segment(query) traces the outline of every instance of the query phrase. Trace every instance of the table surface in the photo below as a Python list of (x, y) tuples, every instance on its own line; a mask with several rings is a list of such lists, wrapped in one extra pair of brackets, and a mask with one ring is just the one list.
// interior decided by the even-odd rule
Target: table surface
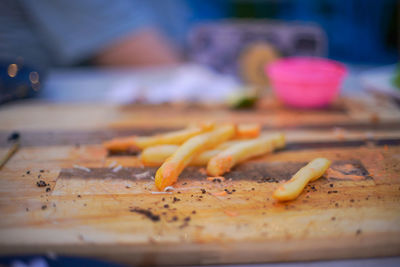
[[(150, 79), (154, 76), (161, 76), (165, 75), (165, 70), (151, 70), (143, 71), (121, 70), (106, 70), (83, 69), (79, 70), (58, 70), (50, 73), (47, 84), (44, 88), (40, 98), (43, 100), (53, 102), (75, 102), (79, 101), (88, 102), (106, 102), (110, 92), (120, 85), (119, 81), (124, 77), (131, 79)], [(301, 263), (285, 263), (254, 265), (250, 266), (311, 266), (315, 265), (322, 266), (369, 266), (398, 266), (400, 263), (400, 257), (390, 257), (392, 258), (349, 260), (328, 261)], [(350, 75), (345, 83), (343, 91), (344, 95), (356, 95), (364, 93), (358, 84), (357, 75), (359, 69), (364, 70), (364, 68), (353, 68)]]

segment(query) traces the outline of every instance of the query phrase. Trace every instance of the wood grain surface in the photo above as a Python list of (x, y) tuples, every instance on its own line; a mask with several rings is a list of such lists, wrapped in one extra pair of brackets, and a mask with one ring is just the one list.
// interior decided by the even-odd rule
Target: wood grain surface
[[(21, 132), (21, 147), (0, 172), (0, 255), (46, 253), (99, 258), (127, 264), (150, 265), (208, 264), (314, 260), (400, 255), (400, 109), (387, 98), (370, 98), (341, 99), (330, 108), (323, 110), (294, 110), (268, 99), (261, 102), (255, 110), (233, 111), (219, 106), (189, 105), (182, 104), (153, 106), (140, 105), (128, 106), (102, 105), (59, 105), (35, 102), (11, 104), (0, 107), (0, 156), (5, 154), (9, 146), (7, 136), (13, 131)], [(102, 141), (117, 136), (158, 133), (181, 128), (193, 121), (254, 122), (261, 123), (265, 132), (283, 131), (287, 136), (287, 148), (239, 165), (225, 176), (226, 180), (220, 183), (207, 180), (202, 168), (191, 167), (185, 170), (172, 192), (158, 194), (152, 179), (157, 168), (142, 165), (137, 154), (108, 154), (101, 145)], [(275, 188), (314, 157), (326, 157), (334, 162), (323, 178), (311, 183), (296, 201), (277, 203), (270, 197)], [(216, 196), (212, 193), (227, 191), (226, 196)]]

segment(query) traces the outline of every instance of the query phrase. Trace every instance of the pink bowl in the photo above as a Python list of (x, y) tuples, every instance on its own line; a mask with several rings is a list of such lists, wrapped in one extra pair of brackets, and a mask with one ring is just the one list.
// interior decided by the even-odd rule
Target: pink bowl
[(346, 73), (346, 68), (343, 64), (327, 59), (307, 57), (294, 57), (292, 58), (287, 58), (276, 61), (266, 66), (266, 72), (269, 78), (272, 87), (277, 96), (285, 103), (291, 106), (305, 108), (317, 108), (327, 106), (336, 98), (339, 93), (342, 81)]

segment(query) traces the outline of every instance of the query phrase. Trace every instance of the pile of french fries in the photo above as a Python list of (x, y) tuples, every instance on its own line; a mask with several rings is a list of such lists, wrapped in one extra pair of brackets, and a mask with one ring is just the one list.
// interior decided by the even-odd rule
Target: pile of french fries
[[(206, 166), (207, 174), (213, 177), (221, 176), (228, 172), (235, 166), (243, 161), (270, 153), (285, 146), (285, 136), (281, 133), (266, 134), (261, 132), (259, 124), (229, 124), (217, 125), (209, 123), (206, 124), (194, 125), (182, 130), (146, 137), (142, 136), (133, 136), (113, 139), (103, 144), (109, 151), (117, 151), (142, 150), (140, 157), (144, 165), (160, 166), (155, 175), (155, 185), (160, 191), (174, 184), (184, 169), (189, 165)], [(277, 199), (284, 201), (294, 199), (300, 194), (308, 182), (319, 178), (329, 166), (330, 162), (321, 158), (313, 161), (302, 169), (290, 180), (276, 190), (273, 196)]]

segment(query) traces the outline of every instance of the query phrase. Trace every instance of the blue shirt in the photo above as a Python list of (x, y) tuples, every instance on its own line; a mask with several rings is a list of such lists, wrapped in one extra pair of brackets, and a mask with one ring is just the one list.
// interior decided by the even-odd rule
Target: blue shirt
[(186, 10), (184, 4), (178, 0), (95, 0), (1, 0), (0, 5), (0, 61), (9, 62), (23, 59), (24, 63), (39, 68), (74, 65), (91, 58), (98, 52), (119, 39), (145, 27), (157, 27), (173, 36), (182, 36)]

